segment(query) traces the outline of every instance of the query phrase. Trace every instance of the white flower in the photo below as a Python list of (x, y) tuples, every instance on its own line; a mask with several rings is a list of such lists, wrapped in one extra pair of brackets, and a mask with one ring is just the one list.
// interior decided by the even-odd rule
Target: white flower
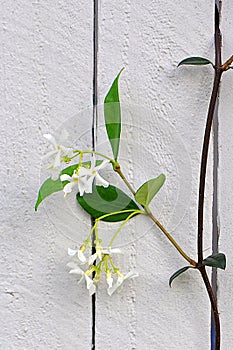
[(113, 248), (103, 249), (101, 245), (97, 244), (96, 245), (96, 253), (90, 256), (88, 261), (89, 265), (92, 265), (97, 258), (99, 258), (99, 260), (102, 260), (102, 256), (105, 255), (117, 254), (121, 253), (121, 250), (118, 248)]
[(53, 159), (48, 169), (50, 169), (52, 173), (52, 179), (55, 180), (57, 179), (60, 172), (60, 168), (61, 162), (63, 158), (68, 157), (68, 158), (72, 157), (73, 153), (71, 148), (68, 148), (62, 145), (57, 143), (55, 137), (50, 134), (44, 134), (43, 136), (45, 137), (48, 142), (52, 145), (54, 149), (46, 154), (43, 158), (44, 160), (49, 158), (52, 157)]
[(68, 255), (73, 257), (77, 254), (78, 255), (78, 259), (79, 259), (81, 263), (85, 263), (87, 260), (84, 254), (84, 252), (86, 248), (83, 244), (78, 250), (74, 250), (70, 248), (68, 248)]
[(96, 161), (94, 157), (92, 157), (91, 162), (91, 166), (92, 167), (88, 168), (82, 166), (78, 168), (78, 169), (74, 171), (72, 177), (67, 174), (63, 174), (60, 176), (60, 180), (63, 181), (69, 181), (69, 183), (64, 186), (63, 190), (65, 193), (65, 197), (69, 192), (70, 194), (73, 189), (78, 189), (81, 197), (85, 193), (92, 193), (92, 190), (94, 179), (96, 179), (96, 184), (101, 186), (108, 187), (109, 183), (101, 177), (98, 173), (99, 170), (104, 168), (109, 162), (108, 160), (103, 161), (99, 166), (95, 166)]
[(106, 274), (106, 280), (109, 287), (110, 288), (112, 288), (113, 282), (112, 273), (111, 275), (111, 270), (109, 269), (107, 269)]
[(91, 296), (92, 295), (96, 292), (96, 287), (93, 281), (89, 276), (89, 273), (90, 275), (92, 271), (87, 270), (85, 273), (76, 263), (72, 262), (68, 263), (67, 266), (71, 268), (70, 272), (68, 273), (72, 274), (76, 274), (81, 275), (81, 277), (79, 281), (79, 283), (85, 279), (86, 283), (86, 286), (89, 291), (89, 295)]
[(125, 275), (125, 276), (118, 271), (117, 274), (118, 274), (118, 278), (115, 284), (111, 286), (107, 289), (107, 291), (110, 296), (122, 285), (125, 280), (132, 278), (138, 277), (138, 273), (134, 271), (131, 271)]
[(85, 192), (88, 193), (92, 193), (92, 188), (94, 180), (95, 180), (96, 184), (97, 185), (105, 187), (109, 187), (109, 183), (100, 176), (98, 172), (105, 167), (109, 162), (108, 160), (104, 160), (100, 165), (96, 166), (95, 167), (96, 161), (94, 155), (91, 159), (91, 166), (90, 168), (80, 167), (79, 171), (78, 173), (79, 177), (84, 177), (85, 187)]
[(64, 186), (63, 191), (65, 193), (64, 197), (65, 196), (69, 193), (71, 193), (73, 189), (75, 189), (80, 192), (80, 196), (84, 196), (83, 195), (85, 191), (85, 179), (83, 176), (82, 178), (78, 175), (76, 169), (71, 177), (67, 174), (63, 174), (60, 176), (60, 180), (63, 182), (64, 181), (69, 181), (69, 183), (68, 183)]

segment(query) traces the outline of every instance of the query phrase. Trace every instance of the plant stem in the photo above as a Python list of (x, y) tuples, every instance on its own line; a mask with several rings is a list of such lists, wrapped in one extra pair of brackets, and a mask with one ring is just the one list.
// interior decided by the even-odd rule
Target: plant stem
[[(161, 223), (155, 218), (153, 214), (152, 214), (149, 210), (148, 215), (152, 220), (160, 229), (165, 235), (173, 245), (183, 257), (186, 260), (193, 266), (196, 267), (197, 263), (186, 254), (174, 239), (167, 231)], [(147, 211), (148, 208), (144, 209)]]
[(203, 257), (203, 228), (204, 206), (204, 198), (206, 177), (206, 173), (210, 136), (211, 130), (215, 108), (218, 95), (221, 78), (223, 71), (228, 69), (231, 63), (231, 57), (222, 67), (221, 48), (221, 35), (219, 23), (220, 19), (220, 7), (219, 10), (216, 4), (215, 7), (215, 67), (214, 65), (215, 73), (213, 87), (210, 100), (207, 117), (205, 132), (204, 136), (201, 160), (199, 190), (198, 213), (198, 235), (197, 239), (198, 255), (198, 268), (201, 274), (204, 283), (208, 293), (212, 308), (215, 322), (215, 350), (220, 350), (220, 321), (218, 312), (217, 301), (214, 295), (213, 290), (208, 277), (206, 273), (205, 266), (202, 265)]
[(211, 129), (213, 118), (216, 102), (218, 94), (222, 71), (216, 69), (215, 76), (213, 86), (213, 90), (211, 96), (208, 113), (203, 144), (201, 163), (200, 175), (199, 192), (198, 215), (198, 262), (202, 264), (203, 258), (203, 227), (204, 205), (205, 181), (206, 177), (206, 173), (208, 153), (210, 136)]
[(217, 301), (214, 295), (212, 287), (209, 281), (208, 274), (207, 276), (206, 270), (204, 265), (203, 265), (199, 268), (198, 268), (200, 272), (204, 283), (210, 300), (215, 322), (215, 350), (219, 350), (220, 348), (220, 320), (218, 312)]
[[(82, 155), (85, 154), (95, 154), (101, 156), (101, 157), (106, 159), (110, 161), (113, 164), (117, 163), (111, 158), (99, 152), (92, 150), (75, 150), (72, 152), (77, 153), (77, 155), (82, 154)], [(77, 156), (75, 155), (75, 156), (71, 158), (73, 158)]]
[(133, 195), (135, 195), (136, 192), (135, 191), (128, 181), (125, 176), (122, 172), (120, 166), (115, 169), (115, 170), (119, 175), (122, 179)]
[[(172, 244), (179, 252), (183, 257), (186, 260), (193, 266), (196, 267), (197, 265), (197, 263), (187, 255), (174, 239), (168, 232), (164, 227), (154, 216), (148, 206), (146, 207), (144, 207), (144, 209), (147, 214), (150, 218), (159, 228), (162, 231)], [(136, 192), (130, 184), (121, 170), (120, 166), (115, 169), (115, 170), (119, 175), (134, 196)]]

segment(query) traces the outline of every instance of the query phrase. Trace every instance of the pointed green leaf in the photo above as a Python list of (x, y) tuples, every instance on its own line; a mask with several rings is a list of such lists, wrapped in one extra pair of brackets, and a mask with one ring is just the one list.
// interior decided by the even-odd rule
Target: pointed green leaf
[(105, 98), (104, 102), (104, 106), (105, 124), (108, 136), (111, 146), (115, 161), (117, 159), (119, 148), (121, 129), (121, 110), (119, 97), (118, 86), (118, 82), (120, 75), (122, 72), (124, 68), (123, 67), (115, 79), (112, 85)]
[[(42, 184), (39, 190), (37, 201), (35, 205), (35, 209), (37, 212), (38, 207), (43, 200), (47, 197), (56, 192), (63, 190), (64, 186), (69, 182), (65, 181), (61, 182), (60, 179), (60, 175), (65, 174), (72, 176), (75, 169), (77, 169), (78, 165), (79, 164), (74, 164), (62, 170), (57, 180), (53, 180), (49, 178)], [(85, 162), (81, 165), (88, 167), (90, 167), (90, 161), (86, 162)], [(95, 165), (100, 165), (102, 162), (102, 160), (97, 160)]]
[(225, 270), (226, 266), (226, 258), (224, 254), (222, 253), (218, 253), (210, 256), (203, 260), (203, 265), (219, 268)]
[[(118, 188), (114, 186), (110, 185), (106, 188), (99, 186), (94, 185), (92, 194), (86, 194), (86, 193), (82, 196), (78, 193), (76, 197), (79, 203), (85, 211), (93, 217), (98, 218), (104, 215), (112, 212), (116, 212), (126, 210), (137, 210), (139, 209), (137, 205), (131, 198)], [(103, 221), (114, 222), (125, 220), (132, 212), (116, 214), (110, 216), (103, 219)]]
[(183, 273), (187, 270), (191, 268), (193, 268), (193, 266), (188, 266), (184, 267), (175, 272), (170, 278), (169, 281), (169, 285), (171, 288), (171, 285), (174, 279), (178, 277), (179, 275)]
[(205, 65), (209, 64), (213, 65), (213, 63), (209, 60), (205, 58), (199, 57), (190, 57), (185, 59), (183, 59), (180, 63), (179, 61), (178, 67), (182, 65)]
[(162, 174), (157, 177), (158, 178), (151, 179), (143, 184), (137, 191), (135, 195), (135, 198), (138, 203), (144, 206), (150, 205), (149, 204), (153, 198), (164, 184), (166, 178), (164, 174)]
[(39, 204), (48, 196), (63, 189), (62, 183), (60, 180), (60, 179), (55, 180), (55, 181), (50, 178), (48, 178), (42, 185), (40, 188), (38, 195), (37, 201), (35, 205), (35, 211), (37, 211)]

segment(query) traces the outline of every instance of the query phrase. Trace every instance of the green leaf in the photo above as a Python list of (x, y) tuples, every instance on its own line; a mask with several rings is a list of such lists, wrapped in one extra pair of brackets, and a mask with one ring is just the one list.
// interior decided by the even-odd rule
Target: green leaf
[(171, 288), (171, 285), (174, 279), (178, 277), (179, 275), (183, 273), (187, 270), (191, 268), (193, 268), (193, 266), (188, 266), (184, 267), (175, 272), (170, 278), (169, 281), (169, 285)]
[[(78, 193), (76, 197), (79, 203), (84, 210), (94, 218), (98, 218), (104, 215), (112, 212), (116, 212), (126, 210), (139, 210), (137, 205), (131, 198), (118, 188), (114, 186), (110, 185), (106, 188), (99, 186), (94, 185), (92, 194), (85, 194), (82, 196)], [(129, 212), (125, 213), (115, 214), (110, 216), (103, 219), (103, 221), (112, 222), (116, 222), (124, 220), (133, 212)]]
[(151, 179), (143, 184), (137, 191), (135, 195), (135, 198), (138, 203), (144, 206), (150, 205), (149, 204), (153, 198), (158, 192), (163, 185), (165, 181), (166, 178), (164, 174), (162, 174), (155, 178)]
[(39, 205), (44, 199), (50, 195), (63, 189), (62, 183), (60, 180), (60, 179), (55, 180), (55, 181), (50, 178), (48, 178), (42, 185), (39, 190), (37, 201), (35, 205), (35, 211), (37, 211)]
[(121, 110), (119, 97), (118, 86), (118, 82), (120, 75), (122, 72), (124, 68), (123, 67), (115, 79), (112, 85), (105, 98), (104, 102), (104, 106), (105, 124), (108, 136), (111, 146), (115, 161), (117, 159), (119, 148), (121, 129)]
[(224, 254), (222, 253), (218, 253), (210, 256), (203, 260), (203, 265), (219, 268), (225, 270), (226, 266), (226, 258)]
[[(43, 200), (47, 197), (56, 192), (63, 190), (64, 186), (69, 182), (65, 181), (61, 182), (60, 179), (60, 175), (65, 174), (72, 176), (75, 169), (77, 169), (78, 165), (79, 164), (74, 164), (62, 170), (57, 180), (53, 180), (49, 178), (42, 184), (39, 190), (37, 201), (35, 205), (35, 209), (37, 212), (38, 207)], [(90, 167), (90, 161), (82, 163), (84, 164), (81, 165), (85, 167)], [(95, 165), (100, 165), (102, 162), (102, 160), (97, 160)]]
[(199, 57), (190, 57), (185, 59), (183, 59), (180, 63), (179, 61), (178, 67), (182, 65), (205, 65), (209, 64), (213, 65), (213, 63), (209, 60), (205, 58)]

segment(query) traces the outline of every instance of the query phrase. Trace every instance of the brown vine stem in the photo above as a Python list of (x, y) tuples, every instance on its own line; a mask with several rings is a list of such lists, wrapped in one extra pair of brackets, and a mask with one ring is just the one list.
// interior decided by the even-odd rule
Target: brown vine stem
[(231, 64), (231, 58), (222, 66), (221, 49), (221, 35), (219, 23), (220, 15), (220, 7), (219, 10), (216, 4), (215, 6), (215, 67), (214, 65), (215, 73), (213, 87), (208, 110), (205, 132), (204, 136), (201, 160), (199, 190), (198, 213), (198, 236), (197, 240), (198, 252), (198, 268), (200, 272), (208, 294), (211, 304), (213, 312), (215, 324), (215, 350), (220, 350), (220, 321), (218, 311), (217, 302), (212, 289), (205, 267), (202, 263), (203, 261), (203, 228), (204, 206), (204, 198), (206, 177), (206, 173), (210, 136), (211, 130), (215, 108), (219, 90), (221, 78), (223, 71), (227, 70), (227, 66)]

